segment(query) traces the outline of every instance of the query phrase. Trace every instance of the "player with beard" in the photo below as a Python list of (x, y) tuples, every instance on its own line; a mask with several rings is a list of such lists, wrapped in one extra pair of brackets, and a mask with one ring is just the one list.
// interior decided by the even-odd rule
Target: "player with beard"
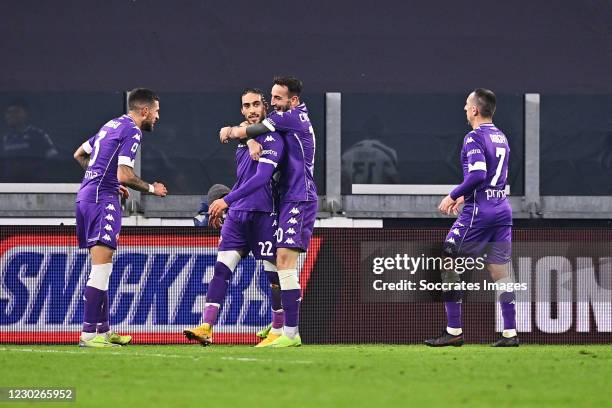
[(92, 137), (81, 145), (73, 156), (86, 171), (76, 198), (76, 229), (79, 247), (88, 249), (91, 257), (91, 271), (83, 293), (84, 305), (84, 323), (79, 345), (83, 347), (114, 347), (127, 344), (132, 340), (131, 336), (122, 336), (110, 330), (108, 286), (112, 268), (112, 260), (121, 228), (122, 215), (119, 194), (125, 197), (129, 196), (129, 191), (126, 187), (164, 197), (168, 194), (164, 184), (156, 182), (152, 184), (145, 182), (135, 175), (133, 170), (135, 157), (141, 142), (142, 130), (151, 132), (159, 118), (159, 98), (152, 90), (141, 88), (130, 91), (128, 98), (128, 114), (110, 120)]
[[(208, 287), (202, 325), (194, 328), (186, 329), (182, 332), (188, 339), (197, 341), (204, 346), (213, 343), (213, 327), (216, 323), (220, 308), (224, 301), (232, 275), (240, 260), (251, 251), (256, 259), (262, 261), (271, 286), (273, 319), (271, 324), (257, 335), (264, 339), (255, 347), (266, 347), (282, 335), (284, 320), (284, 313), (281, 303), (281, 288), (275, 262), (276, 253), (275, 238), (275, 228), (277, 224), (277, 211), (275, 207), (276, 188), (274, 179), (279, 162), (283, 159), (284, 143), (281, 137), (277, 133), (269, 131), (255, 138), (264, 149), (258, 161), (252, 161), (245, 139), (239, 143), (236, 153), (237, 171), (237, 181), (229, 194), (211, 204), (211, 225), (219, 225), (225, 209), (230, 206), (222, 227), (219, 249), (213, 277)], [(249, 125), (260, 123), (265, 117), (266, 109), (262, 91), (256, 89), (246, 89), (241, 96), (241, 112)], [(214, 210), (219, 201), (225, 203), (224, 209)]]
[[(496, 107), (496, 95), (488, 89), (478, 88), (468, 95), (464, 109), (468, 123), (474, 129), (464, 137), (461, 159), (464, 178), (463, 182), (441, 201), (438, 208), (443, 214), (458, 213), (460, 205), (465, 201), (465, 205), (448, 234), (444, 242), (445, 251), (451, 255), (462, 257), (483, 257), (491, 277), (501, 287), (507, 288), (513, 283), (508, 270), (511, 255), (512, 211), (505, 192), (510, 151), (507, 138), (492, 122)], [(432, 347), (449, 346), (461, 346), (463, 342), (461, 315), (462, 292), (458, 290), (450, 290), (443, 293), (444, 302), (447, 315), (447, 327), (440, 336), (426, 340), (425, 344)], [(500, 289), (497, 294), (503, 317), (504, 328), (501, 338), (492, 345), (498, 347), (515, 347), (519, 345), (516, 329), (515, 295), (513, 291)], [(459, 276), (455, 271), (443, 271), (443, 282), (456, 283), (460, 281)]]
[[(285, 312), (285, 322), (282, 336), (271, 343), (271, 347), (294, 347), (302, 345), (298, 329), (301, 292), (297, 269), (298, 256), (307, 250), (313, 231), (317, 209), (317, 192), (313, 177), (315, 150), (315, 137), (306, 106), (299, 98), (303, 88), (302, 81), (292, 76), (274, 78), (271, 94), (271, 105), (275, 108), (263, 122), (245, 127), (225, 127), (220, 130), (220, 138), (223, 143), (230, 139), (247, 137), (251, 156), (255, 161), (262, 155), (262, 146), (253, 138), (270, 131), (275, 131), (282, 135), (285, 143), (285, 156), (281, 165), (282, 169), (279, 185), (280, 194), (279, 217), (279, 227), (277, 231), (277, 254), (276, 261), (281, 289), (282, 305)], [(210, 207), (211, 214), (227, 208), (228, 202), (219, 200)]]

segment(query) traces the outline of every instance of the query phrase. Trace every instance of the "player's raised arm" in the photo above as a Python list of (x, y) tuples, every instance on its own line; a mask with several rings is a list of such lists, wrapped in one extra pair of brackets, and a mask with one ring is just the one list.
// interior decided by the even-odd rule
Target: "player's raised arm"
[(222, 199), (216, 200), (212, 203), (209, 209), (209, 215), (217, 217), (234, 202), (250, 195), (266, 185), (272, 177), (284, 152), (284, 143), (279, 134), (271, 133), (264, 144), (265, 149), (264, 154), (260, 157), (256, 172), (252, 177), (237, 189), (232, 191)]

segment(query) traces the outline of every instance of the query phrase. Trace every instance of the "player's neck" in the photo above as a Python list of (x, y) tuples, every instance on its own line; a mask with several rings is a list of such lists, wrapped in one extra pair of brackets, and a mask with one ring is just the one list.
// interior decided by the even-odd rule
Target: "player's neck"
[(479, 127), (483, 124), (492, 124), (492, 118), (476, 118), (472, 124), (472, 128), (475, 129)]
[(132, 119), (138, 128), (140, 129), (142, 123), (142, 119), (139, 118), (138, 115), (133, 112), (129, 111), (131, 112), (128, 112), (128, 116)]

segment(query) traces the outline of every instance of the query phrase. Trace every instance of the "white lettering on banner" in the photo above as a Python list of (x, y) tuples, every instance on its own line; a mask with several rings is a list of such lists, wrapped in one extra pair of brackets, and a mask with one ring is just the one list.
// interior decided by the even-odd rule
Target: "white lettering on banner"
[[(212, 278), (217, 255), (217, 246), (196, 244), (183, 246), (132, 246), (123, 244), (115, 253), (110, 283), (111, 318), (119, 329), (146, 332), (179, 332), (183, 326), (198, 323), (204, 306), (207, 286)], [(85, 250), (79, 250), (74, 246), (60, 246), (49, 240), (50, 244), (31, 245), (15, 244), (0, 255), (0, 330), (35, 331), (60, 331), (79, 330), (82, 323), (82, 295), (90, 267), (89, 256)], [(250, 256), (239, 264), (233, 276), (219, 323), (223, 332), (249, 332), (268, 323), (270, 306), (267, 290), (268, 282), (261, 274), (262, 264)], [(298, 259), (298, 270), (302, 272), (307, 254), (302, 254)]]
[[(612, 332), (612, 257), (575, 257), (576, 270), (574, 271), (570, 258), (562, 256), (547, 256), (535, 260), (530, 257), (520, 257), (510, 264), (510, 274), (516, 277), (517, 282), (533, 282), (526, 291), (516, 292), (517, 332), (532, 332), (538, 330), (545, 333), (557, 334), (573, 331), (607, 333)], [(498, 303), (494, 304), (496, 315), (496, 331), (503, 331), (503, 321)], [(573, 312), (573, 303), (576, 303), (576, 313)], [(535, 323), (532, 319), (532, 314), (535, 310)], [(591, 314), (594, 322), (594, 328), (591, 324)], [(557, 308), (553, 313), (552, 307)], [(513, 264), (518, 266), (513, 269)]]

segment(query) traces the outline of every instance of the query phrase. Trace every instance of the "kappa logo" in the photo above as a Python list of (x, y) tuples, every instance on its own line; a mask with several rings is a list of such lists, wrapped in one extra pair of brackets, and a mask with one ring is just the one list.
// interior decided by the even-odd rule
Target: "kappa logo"
[(447, 239), (447, 242), (449, 242), (453, 244), (457, 243), (456, 242), (454, 238), (452, 237), (451, 237)]
[(454, 228), (453, 230), (452, 228), (452, 233), (458, 236), (460, 236), (460, 232), (458, 228)]
[(109, 215), (106, 215), (105, 219), (109, 221), (114, 221), (114, 216), (113, 218), (112, 214), (107, 214)]
[(113, 204), (109, 204), (104, 208), (107, 210), (109, 210), (116, 211), (116, 210)]
[(110, 224), (106, 224), (104, 228), (107, 231), (112, 232), (113, 230)]
[(296, 214), (296, 215), (300, 213), (300, 211), (295, 207), (293, 207), (290, 211), (291, 214)]
[(285, 242), (287, 244), (295, 244), (295, 241), (291, 238), (287, 238)]
[(296, 231), (291, 227), (286, 230), (286, 234), (288, 234), (292, 235), (296, 234)]
[(467, 138), (465, 142), (465, 144), (471, 143), (475, 141), (474, 140), (471, 136)]
[(138, 140), (139, 142), (141, 139), (141, 135), (138, 133), (134, 135), (133, 138)]
[(293, 217), (289, 219), (288, 222), (290, 224), (296, 224), (299, 222), (294, 218)]
[(111, 238), (109, 234), (106, 234), (101, 238), (107, 241), (111, 241)]
[(457, 226), (458, 225), (462, 227), (466, 226), (465, 225), (459, 222), (457, 222)]
[(276, 141), (276, 140), (273, 136), (269, 135), (265, 138), (264, 142), (271, 142)]

